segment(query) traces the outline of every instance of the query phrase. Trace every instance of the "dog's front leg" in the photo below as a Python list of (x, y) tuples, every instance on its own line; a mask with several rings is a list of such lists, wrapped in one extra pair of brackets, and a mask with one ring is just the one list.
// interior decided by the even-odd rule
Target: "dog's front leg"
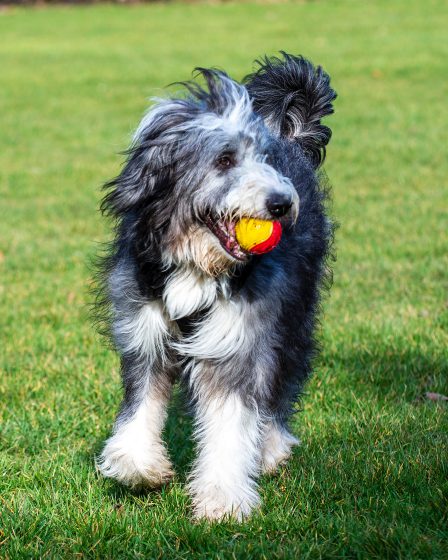
[(172, 372), (168, 358), (164, 353), (163, 347), (167, 334), (165, 321), (159, 304), (147, 304), (136, 311), (133, 315), (123, 316), (115, 325), (115, 333), (116, 343), (121, 352), (122, 374), (124, 393), (124, 398), (114, 426), (113, 434), (108, 440), (98, 460), (98, 468), (105, 477), (113, 478), (131, 487), (156, 487), (168, 481), (174, 475), (162, 437), (162, 432), (167, 413), (166, 411), (172, 388)]
[(258, 474), (260, 465), (260, 443), (261, 421), (256, 410), (246, 405), (237, 393), (222, 395), (212, 395), (201, 392), (197, 397), (196, 420), (196, 438), (198, 442), (198, 457), (190, 477), (189, 489), (192, 496), (195, 517), (215, 520), (230, 517), (240, 520), (249, 515), (252, 509), (260, 503), (254, 478)]

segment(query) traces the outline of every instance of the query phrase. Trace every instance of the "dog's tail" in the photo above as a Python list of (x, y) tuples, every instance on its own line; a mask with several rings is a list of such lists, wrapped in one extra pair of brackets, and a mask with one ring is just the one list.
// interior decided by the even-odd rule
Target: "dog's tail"
[(247, 89), (252, 99), (254, 110), (264, 118), (267, 125), (277, 134), (297, 141), (316, 167), (320, 165), (325, 159), (325, 148), (331, 137), (331, 130), (326, 126), (321, 124), (321, 119), (325, 116), (334, 113), (332, 101), (336, 98), (336, 93), (330, 86), (330, 77), (320, 66), (314, 67), (312, 63), (301, 56), (294, 56), (281, 51), (283, 58), (273, 57), (256, 61), (258, 68), (254, 73), (247, 76), (244, 81)]

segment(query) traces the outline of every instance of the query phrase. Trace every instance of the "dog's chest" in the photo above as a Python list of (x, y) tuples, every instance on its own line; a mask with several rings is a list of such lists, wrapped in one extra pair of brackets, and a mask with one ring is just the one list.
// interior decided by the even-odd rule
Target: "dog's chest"
[(230, 296), (226, 280), (221, 280), (210, 277), (193, 267), (183, 267), (174, 271), (169, 277), (164, 289), (162, 298), (169, 318), (173, 321), (177, 321), (188, 318), (212, 306), (216, 299), (220, 296), (225, 298)]
[(172, 345), (180, 355), (202, 359), (221, 359), (230, 357), (243, 344), (244, 334), (244, 314), (241, 300), (231, 297), (230, 286), (227, 280), (221, 281), (205, 276), (193, 269), (181, 269), (171, 275), (166, 285), (163, 295), (164, 306), (170, 320), (178, 326), (177, 339)]

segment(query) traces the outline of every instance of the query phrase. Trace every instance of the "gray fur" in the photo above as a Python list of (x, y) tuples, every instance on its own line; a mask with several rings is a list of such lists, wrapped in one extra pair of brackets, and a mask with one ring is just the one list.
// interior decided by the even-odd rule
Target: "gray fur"
[[(293, 115), (300, 115), (302, 130), (307, 130), (306, 149), (302, 149), (269, 106), (263, 111), (263, 100), (256, 87), (269, 88), (273, 79), (278, 80), (274, 95), (281, 95), (281, 72), (290, 72), (295, 60), (287, 57), (284, 69), (277, 59), (264, 70), (269, 79), (264, 82), (262, 70), (244, 87), (222, 72), (201, 69), (207, 88), (189, 82), (185, 98), (158, 100), (139, 125), (122, 173), (110, 183), (102, 208), (116, 219), (116, 238), (110, 255), (103, 265), (104, 288), (102, 301), (116, 348), (121, 354), (125, 396), (115, 429), (124, 423), (134, 435), (136, 426), (147, 414), (145, 397), (156, 386), (166, 395), (170, 385), (179, 378), (197, 405), (198, 438), (209, 448), (202, 449), (191, 485), (196, 516), (246, 515), (258, 501), (254, 490), (253, 476), (261, 467), (261, 448), (265, 425), (279, 427), (270, 431), (269, 442), (279, 442), (281, 449), (265, 451), (264, 457), (284, 457), (295, 441), (285, 428), (292, 406), (310, 372), (315, 346), (313, 335), (320, 286), (326, 272), (325, 262), (332, 234), (324, 211), (325, 191), (320, 188), (315, 168), (321, 132), (317, 111), (311, 114), (309, 127), (305, 121), (307, 113), (296, 104)], [(218, 467), (214, 471), (211, 435), (217, 427), (204, 425), (205, 418), (210, 418), (209, 402), (217, 423), (234, 411), (237, 418), (252, 418), (245, 462), (236, 478), (251, 491), (243, 492), (239, 506), (237, 490), (224, 480), (220, 491), (210, 496), (200, 490), (201, 469), (211, 468), (203, 484), (219, 488)], [(269, 254), (251, 257), (217, 236), (216, 223), (229, 224), (244, 216), (273, 219), (268, 201), (275, 195), (283, 197), (291, 206), (280, 219), (284, 232), (280, 245)], [(142, 479), (141, 469), (133, 474), (133, 456), (119, 457), (115, 437), (112, 458), (107, 456), (107, 446), (102, 457), (103, 473), (131, 473), (115, 477), (132, 485)], [(148, 484), (169, 477), (164, 450), (159, 450), (161, 473), (149, 472), (155, 465), (148, 465)], [(306, 89), (294, 97), (313, 107), (311, 73)], [(298, 61), (288, 85), (289, 89), (302, 71), (310, 71), (309, 63), (301, 67)], [(319, 88), (329, 86), (318, 71)], [(244, 426), (234, 427), (235, 433), (244, 435)], [(248, 92), (255, 92), (256, 111)], [(159, 444), (160, 434), (147, 434)]]

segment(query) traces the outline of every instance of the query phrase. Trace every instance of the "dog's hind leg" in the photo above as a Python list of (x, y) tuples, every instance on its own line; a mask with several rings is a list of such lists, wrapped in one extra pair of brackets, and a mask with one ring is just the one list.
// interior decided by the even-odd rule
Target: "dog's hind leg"
[(300, 440), (291, 434), (286, 427), (275, 421), (269, 421), (266, 426), (264, 432), (264, 439), (262, 449), (262, 473), (274, 473), (279, 466), (287, 461), (292, 452), (292, 447), (300, 445)]
[[(106, 477), (113, 478), (131, 487), (156, 487), (168, 481), (174, 475), (162, 437), (162, 432), (167, 413), (167, 405), (171, 394), (172, 380), (169, 364), (161, 357), (162, 351), (159, 347), (164, 337), (160, 331), (164, 329), (162, 316), (154, 317), (154, 314), (160, 314), (160, 307), (150, 303), (146, 309), (139, 309), (133, 320), (124, 325), (124, 319), (116, 328), (116, 338), (122, 352), (122, 373), (124, 389), (124, 398), (114, 426), (113, 434), (108, 440), (97, 462), (100, 472)], [(158, 341), (150, 340), (159, 337)]]

